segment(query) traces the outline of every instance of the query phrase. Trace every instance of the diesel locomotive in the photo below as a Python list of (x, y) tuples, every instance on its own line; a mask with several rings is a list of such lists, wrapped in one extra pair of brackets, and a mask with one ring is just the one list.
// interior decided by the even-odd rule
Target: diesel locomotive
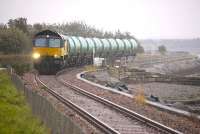
[(135, 55), (137, 47), (138, 47), (138, 42), (134, 39), (111, 39), (87, 38), (75, 36), (69, 36), (65, 35), (49, 30), (45, 30), (36, 34), (33, 38), (33, 44), (32, 55), (34, 66), (39, 72), (40, 73), (50, 74), (55, 72), (66, 66), (78, 66), (82, 65), (91, 64), (93, 63), (93, 57), (98, 57), (105, 58), (111, 56), (117, 56), (115, 57), (124, 56), (130, 56)]

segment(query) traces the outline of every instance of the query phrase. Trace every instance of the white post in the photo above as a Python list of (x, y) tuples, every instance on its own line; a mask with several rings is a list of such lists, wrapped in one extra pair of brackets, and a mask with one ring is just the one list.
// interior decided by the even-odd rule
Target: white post
[(93, 46), (93, 67), (94, 65), (95, 53), (95, 48)]

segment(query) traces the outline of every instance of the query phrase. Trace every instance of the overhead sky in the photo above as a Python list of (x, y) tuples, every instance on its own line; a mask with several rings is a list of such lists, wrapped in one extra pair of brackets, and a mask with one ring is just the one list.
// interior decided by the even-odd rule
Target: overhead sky
[(200, 37), (200, 0), (0, 0), (0, 23), (6, 23), (10, 18), (14, 19), (18, 17), (26, 17), (31, 24), (38, 22), (53, 23), (61, 23), (75, 21), (82, 21), (97, 28), (104, 30), (109, 30), (114, 31), (118, 29), (122, 31), (129, 31), (133, 35), (138, 38), (195, 38)]

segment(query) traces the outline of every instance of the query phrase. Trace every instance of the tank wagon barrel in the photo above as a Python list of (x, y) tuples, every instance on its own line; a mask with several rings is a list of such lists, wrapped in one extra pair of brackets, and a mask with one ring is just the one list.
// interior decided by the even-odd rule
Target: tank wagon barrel
[(69, 55), (77, 56), (78, 55), (85, 55), (90, 54), (94, 52), (96, 57), (104, 57), (104, 58), (111, 55), (114, 56), (127, 56), (134, 55), (135, 51), (133, 50), (137, 49), (138, 45), (138, 43), (133, 39), (106, 39), (92, 38), (88, 38), (69, 36), (64, 36), (64, 39), (67, 40), (69, 48)]

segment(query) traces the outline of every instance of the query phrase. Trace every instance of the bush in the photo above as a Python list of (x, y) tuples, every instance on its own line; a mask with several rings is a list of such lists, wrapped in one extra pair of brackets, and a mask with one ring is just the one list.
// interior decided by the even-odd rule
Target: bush
[(146, 99), (145, 100), (144, 88), (141, 84), (137, 91), (135, 96), (134, 99), (138, 104), (142, 104), (142, 105), (146, 103), (145, 101)]
[(166, 52), (167, 51), (165, 46), (163, 45), (162, 45), (158, 47), (158, 51), (162, 54), (165, 54)]
[(31, 57), (28, 55), (0, 55), (0, 64), (4, 67), (10, 66), (14, 68), (17, 74), (21, 75), (25, 73), (26, 72), (30, 71), (32, 68), (32, 64)]
[(11, 65), (15, 71), (18, 75), (22, 75), (26, 72), (30, 71), (31, 67), (31, 65), (26, 63), (15, 63), (17, 64), (13, 64)]
[(2, 28), (4, 29), (0, 29), (0, 53), (5, 54), (15, 54), (26, 53), (30, 52), (31, 48), (31, 41), (29, 37), (23, 32), (20, 30), (16, 28)]
[(144, 53), (145, 52), (143, 47), (139, 44), (137, 49), (136, 52), (139, 53)]

